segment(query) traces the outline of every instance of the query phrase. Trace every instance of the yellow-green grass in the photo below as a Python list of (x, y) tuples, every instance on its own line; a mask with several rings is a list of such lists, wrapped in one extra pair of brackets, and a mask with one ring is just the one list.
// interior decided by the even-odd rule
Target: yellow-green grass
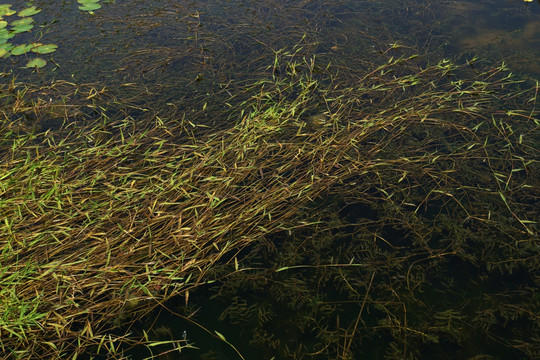
[[(117, 111), (115, 119), (103, 115), (98, 124), (89, 122), (85, 110), (105, 110), (122, 100), (108, 98), (106, 91), (62, 82), (39, 88), (13, 82), (2, 89), (2, 114), (0, 121), (0, 300), (3, 314), (0, 320), (0, 351), (4, 358), (75, 358), (79, 355), (99, 353), (122, 359), (122, 349), (137, 344), (153, 345), (150, 339), (119, 332), (173, 296), (189, 297), (189, 290), (215, 279), (206, 275), (219, 261), (241, 262), (236, 253), (271, 233), (304, 226), (294, 218), (299, 208), (328, 193), (350, 196), (364, 195), (367, 189), (376, 189), (396, 211), (417, 210), (424, 204), (406, 197), (421, 187), (427, 201), (456, 202), (474, 221), (489, 222), (499, 216), (516, 218), (516, 232), (524, 239), (534, 239), (536, 224), (519, 205), (521, 194), (528, 191), (536, 180), (527, 175), (536, 165), (537, 150), (531, 145), (539, 126), (535, 111), (536, 93), (498, 68), (460, 79), (467, 69), (445, 61), (422, 69), (411, 64), (412, 59), (390, 59), (386, 65), (353, 74), (340, 81), (331, 67), (316, 75), (314, 62), (291, 59), (288, 68), (295, 71), (282, 78), (263, 80), (246, 88), (253, 96), (237, 106), (239, 115), (231, 125), (212, 130), (188, 114), (167, 121), (158, 116), (141, 120)], [(476, 201), (487, 196), (496, 197), (500, 206), (484, 212), (474, 207)], [(36, 124), (51, 118), (64, 122), (59, 130), (40, 129)], [(310, 127), (305, 120), (315, 112), (325, 112), (326, 122)], [(62, 102), (44, 102), (42, 94), (61, 88)], [(472, 162), (485, 168), (470, 168), (466, 174), (461, 165)], [(484, 182), (466, 181), (477, 172)], [(180, 338), (175, 347), (189, 346)]]

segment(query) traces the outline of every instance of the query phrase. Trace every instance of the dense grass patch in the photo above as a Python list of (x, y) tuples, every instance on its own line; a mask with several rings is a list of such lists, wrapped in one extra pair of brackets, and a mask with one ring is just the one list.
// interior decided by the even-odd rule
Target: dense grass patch
[[(538, 268), (538, 148), (538, 124), (535, 107), (537, 88), (515, 80), (502, 67), (477, 73), (447, 61), (425, 67), (416, 66), (413, 58), (389, 58), (385, 65), (359, 71), (318, 66), (314, 60), (302, 60), (293, 55), (270, 68), (268, 78), (244, 88), (249, 100), (236, 105), (238, 115), (232, 124), (215, 130), (202, 125), (189, 113), (175, 118), (151, 115), (131, 117), (134, 108), (108, 96), (104, 89), (59, 82), (39, 89), (14, 82), (2, 88), (2, 116), (0, 120), (0, 300), (5, 311), (0, 321), (1, 348), (4, 358), (72, 358), (99, 354), (121, 359), (125, 350), (140, 343), (150, 348), (158, 341), (131, 331), (129, 326), (173, 298), (186, 298), (199, 286), (235, 277), (239, 284), (252, 260), (274, 239), (283, 259), (267, 260), (265, 270), (275, 275), (306, 268), (341, 270), (359, 290), (350, 300), (362, 307), (348, 326), (297, 352), (344, 359), (361, 352), (356, 341), (365, 311), (382, 317), (367, 326), (374, 335), (383, 330), (391, 338), (392, 354), (404, 356), (423, 342), (439, 342), (440, 338), (459, 339), (446, 313), (423, 306), (419, 291), (434, 268), (445, 282), (452, 262), (465, 263), (483, 271), (509, 274), (520, 269), (530, 273), (527, 287), (537, 289), (539, 278), (533, 274)], [(529, 355), (537, 354), (538, 298), (531, 302), (525, 286), (504, 317), (527, 320), (530, 338), (509, 340), (509, 345)], [(337, 252), (335, 263), (317, 255), (316, 248), (304, 240), (308, 229), (338, 239), (356, 250)], [(347, 233), (365, 241), (353, 244), (353, 238), (335, 233), (328, 209), (343, 209), (339, 222), (348, 222)], [(369, 222), (350, 212), (351, 206), (374, 209)], [(289, 358), (301, 358), (286, 346), (265, 344)], [(167, 340), (173, 350), (190, 346), (185, 338)], [(62, 101), (47, 101), (43, 94), (60, 92)]]

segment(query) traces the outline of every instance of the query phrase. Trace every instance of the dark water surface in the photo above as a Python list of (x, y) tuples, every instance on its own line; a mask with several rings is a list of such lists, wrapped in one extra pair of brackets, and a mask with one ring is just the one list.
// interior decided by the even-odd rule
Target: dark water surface
[[(58, 45), (57, 52), (41, 56), (49, 63), (39, 71), (21, 68), (34, 54), (10, 57), (1, 60), (3, 72), (16, 74), (19, 80), (37, 84), (60, 80), (107, 89), (118, 99), (128, 101), (140, 112), (149, 111), (168, 118), (197, 112), (195, 121), (217, 127), (227, 126), (227, 122), (236, 121), (234, 107), (243, 100), (243, 86), (277, 74), (281, 69), (272, 69), (274, 60), (294, 51), (306, 59), (314, 58), (322, 67), (333, 64), (354, 69), (387, 61), (381, 55), (397, 44), (396, 56), (420, 55), (424, 64), (437, 63), (443, 58), (461, 60), (479, 56), (483, 64), (496, 66), (504, 61), (511, 71), (532, 79), (540, 79), (540, 1), (498, 0), (479, 1), (461, 0), (440, 2), (422, 1), (271, 0), (257, 1), (101, 0), (102, 8), (91, 14), (77, 10), (76, 1), (31, 1), (43, 11), (35, 16), (36, 26), (32, 31), (16, 35), (15, 43), (39, 41)], [(322, 337), (334, 341), (341, 326), (352, 323), (358, 313), (358, 301), (352, 301), (327, 283), (319, 290), (316, 273), (303, 269), (290, 278), (285, 272), (264, 275), (256, 274), (244, 284), (239, 280), (206, 287), (192, 293), (186, 309), (184, 298), (171, 300), (164, 309), (138, 324), (142, 328), (153, 328), (156, 337), (180, 339), (184, 337), (201, 350), (188, 349), (181, 354), (170, 353), (162, 359), (240, 359), (233, 345), (245, 359), (324, 359), (326, 352), (314, 345)], [(440, 309), (451, 308), (450, 304), (471, 297), (463, 312), (476, 301), (497, 304), (496, 297), (514, 296), (521, 290), (512, 287), (528, 276), (523, 268), (491, 280), (483, 271), (457, 261), (446, 270), (434, 275), (418, 301), (439, 307), (440, 317), (461, 323), (466, 330), (462, 336), (451, 333), (452, 327), (437, 340), (426, 337), (424, 347), (418, 344), (414, 352), (404, 351), (407, 358), (438, 359), (491, 359), (526, 358), (515, 348), (508, 348), (505, 338), (508, 328), (493, 332), (493, 337), (474, 333), (468, 323), (479, 319), (468, 319), (457, 313), (452, 317)], [(398, 358), (389, 335), (376, 338), (357, 338), (356, 359)], [(392, 323), (395, 319), (380, 319), (383, 309), (373, 306), (359, 325), (372, 329)], [(296, 299), (278, 291), (279, 286), (295, 280), (305, 297), (312, 297), (312, 302), (298, 298), (299, 306), (287, 306)], [(371, 209), (345, 208), (341, 215), (359, 221), (358, 213), (369, 223), (378, 217)], [(253, 255), (251, 265), (262, 269), (271, 265), (271, 256)], [(488, 310), (487, 306), (483, 315), (495, 324), (499, 315)], [(411, 306), (408, 315), (411, 322), (423, 317)], [(179, 319), (174, 312), (187, 316), (194, 312), (194, 322)], [(453, 286), (448, 279), (463, 286), (459, 291), (443, 291)], [(405, 237), (400, 231), (388, 228), (388, 236)], [(212, 335), (217, 329), (232, 346)], [(325, 305), (315, 304), (319, 295), (324, 293)], [(509, 328), (519, 328), (523, 319), (515, 319), (513, 324)], [(452, 336), (460, 339), (459, 343), (443, 340)], [(287, 240), (276, 236), (276, 244), (285, 244)], [(149, 356), (133, 352), (133, 359)], [(278, 246), (275, 256), (286, 251)], [(328, 323), (315, 326), (320, 319)], [(538, 301), (537, 293), (531, 302)]]
[(5, 72), (13, 71), (22, 77), (71, 80), (80, 83), (98, 83), (108, 87), (130, 84), (148, 88), (158, 101), (185, 104), (198, 97), (205, 98), (206, 92), (215, 93), (224, 87), (255, 79), (260, 75), (262, 67), (270, 65), (277, 51), (301, 45), (304, 55), (316, 55), (326, 62), (353, 64), (361, 57), (372, 60), (394, 43), (402, 44), (404, 52), (427, 54), (432, 61), (478, 54), (485, 61), (497, 64), (504, 60), (512, 71), (535, 77), (540, 74), (540, 6), (537, 2), (507, 1), (457, 1), (438, 3), (425, 1), (211, 1), (101, 1), (102, 7), (92, 15), (78, 10), (76, 1), (32, 1), (43, 11), (35, 16), (36, 26), (32, 31), (16, 35), (13, 44), (36, 41), (60, 45), (56, 53), (41, 56), (50, 62), (38, 75), (28, 75), (32, 71), (19, 69), (33, 54), (12, 57), (2, 60)]

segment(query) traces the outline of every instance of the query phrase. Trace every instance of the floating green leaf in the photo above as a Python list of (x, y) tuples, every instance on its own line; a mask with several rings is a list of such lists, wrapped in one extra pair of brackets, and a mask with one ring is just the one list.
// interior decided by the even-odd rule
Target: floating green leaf
[(0, 20), (0, 28), (5, 28), (7, 25), (8, 24), (7, 21), (3, 20)]
[(51, 53), (56, 51), (58, 46), (54, 44), (48, 44), (44, 45), (38, 44), (32, 44), (33, 47), (31, 51), (37, 53), (42, 54), (46, 54)]
[(9, 43), (2, 43), (4, 44), (0, 44), (0, 49), (7, 50), (5, 51), (9, 51), (15, 46)]
[(6, 57), (10, 55), (9, 51), (7, 51), (3, 49), (0, 48), (0, 57)]
[(91, 12), (92, 10), (96, 10), (102, 7), (100, 6), (102, 5), (98, 4), (99, 0), (77, 0), (78, 3), (82, 5), (78, 8), (83, 11), (87, 11)]
[(36, 6), (32, 6), (30, 7), (20, 11), (18, 14), (19, 17), (25, 17), (34, 15), (42, 11), (40, 10), (42, 9), (37, 9)]
[(21, 55), (30, 51), (31, 49), (32, 51), (33, 45), (31, 44), (23, 44), (21, 45), (16, 46), (11, 50), (11, 54), (14, 55)]
[(40, 68), (44, 67), (47, 63), (44, 59), (40, 58), (36, 58), (31, 60), (30, 60), (25, 67), (28, 68)]
[(17, 12), (10, 8), (11, 6), (11, 4), (3, 4), (1, 5), (0, 6), (0, 16), (9, 16), (14, 14)]
[(96, 3), (85, 3), (84, 6), (79, 6), (78, 8), (83, 11), (91, 11), (96, 10), (101, 8), (101, 5), (100, 5)]
[(13, 33), (9, 31), (5, 28), (0, 28), (0, 42), (2, 39), (6, 41), (2, 41), (5, 42), (13, 37), (14, 37), (14, 33)]
[(25, 32), (30, 30), (35, 26), (31, 24), (27, 24), (25, 25), (17, 25), (12, 27), (11, 29), (11, 33), (14, 34)]
[(15, 26), (28, 25), (34, 22), (34, 19), (29, 17), (27, 17), (11, 22), (11, 26)]

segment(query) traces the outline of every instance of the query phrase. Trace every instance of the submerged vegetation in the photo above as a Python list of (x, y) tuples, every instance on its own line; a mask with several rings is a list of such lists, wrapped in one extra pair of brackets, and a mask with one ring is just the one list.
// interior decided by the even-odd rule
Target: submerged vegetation
[[(391, 30), (377, 27), (377, 37), (357, 31), (358, 26), (336, 25), (325, 40), (317, 29), (334, 19), (307, 1), (300, 18), (286, 8), (254, 2), (259, 17), (237, 15), (244, 5), (211, 3), (195, 10), (184, 4), (164, 8), (157, 2), (117, 21), (81, 13), (99, 7), (99, 0), (77, 0), (66, 5), (89, 20), (89, 43), (100, 45), (90, 52), (74, 50), (72, 68), (65, 53), (54, 70), (25, 71), (17, 78), (7, 64), (0, 81), (0, 308), (0, 358), (5, 359), (407, 359), (540, 358), (539, 162), (540, 122), (537, 109), (538, 82), (521, 80), (502, 65), (494, 67), (477, 60), (441, 60), (426, 47), (400, 44)], [(0, 21), (0, 48), (12, 55), (54, 52), (57, 46), (34, 43), (7, 44), (15, 34)], [(373, 1), (371, 11), (381, 17), (429, 13), (428, 5), (405, 10)], [(341, 9), (368, 28), (368, 12), (360, 17), (355, 3)], [(101, 27), (120, 36), (119, 44), (102, 41)], [(40, 10), (30, 4), (16, 15), (27, 19)], [(204, 15), (213, 11), (223, 14), (229, 28)], [(8, 19), (16, 13), (8, 5), (0, 5), (0, 12)], [(75, 50), (77, 37), (66, 31), (67, 44)], [(43, 67), (45, 60), (29, 59), (28, 67)], [(104, 81), (85, 81), (103, 69)], [(310, 30), (286, 21), (304, 19)], [(127, 33), (135, 22), (136, 35)], [(10, 27), (34, 24), (28, 20)], [(51, 27), (49, 38), (60, 29)]]
[[(320, 65), (315, 61), (287, 52), (269, 68), (268, 78), (245, 87), (232, 124), (216, 130), (199, 124), (188, 115), (172, 118), (140, 112), (137, 106), (111, 97), (106, 90), (59, 81), (40, 88), (11, 82), (2, 89), (0, 205), (0, 297), (4, 311), (0, 320), (0, 350), (6, 359), (101, 357), (121, 359), (133, 347), (146, 346), (150, 357), (172, 352), (184, 352), (195, 344), (179, 332), (164, 340), (153, 335), (154, 323), (140, 329), (145, 317), (168, 308), (181, 319), (198, 322), (196, 312), (189, 312), (198, 288), (212, 286), (216, 302), (225, 302), (222, 318), (236, 324), (245, 341), (282, 359), (347, 359), (365, 355), (376, 348), (390, 358), (415, 358), (427, 353), (439, 357), (451, 346), (466, 356), (489, 355), (488, 347), (533, 357), (539, 355), (538, 250), (538, 126), (535, 107), (538, 87), (516, 80), (502, 67), (481, 71), (447, 61), (421, 67), (411, 58), (389, 58), (385, 64), (361, 71)], [(229, 344), (242, 357), (230, 334), (208, 331)], [(187, 312), (170, 309), (181, 298)], [(319, 113), (325, 114), (316, 125), (308, 120)], [(492, 286), (495, 280), (506, 288)]]

